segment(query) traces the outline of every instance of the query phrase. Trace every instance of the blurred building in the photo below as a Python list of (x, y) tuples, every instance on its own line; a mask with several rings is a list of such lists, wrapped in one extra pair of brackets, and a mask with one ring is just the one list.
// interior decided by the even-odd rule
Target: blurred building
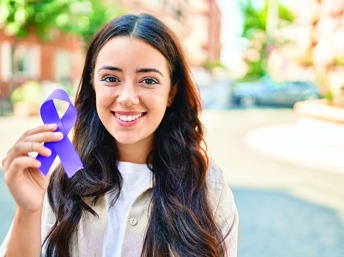
[(4, 30), (0, 29), (0, 99), (8, 97), (13, 88), (28, 80), (48, 81), (52, 81), (64, 83), (70, 83), (80, 77), (84, 55), (82, 42), (76, 36), (66, 35), (57, 31), (53, 33), (51, 41), (43, 42), (35, 33), (31, 33), (26, 37), (22, 39), (18, 39), (14, 36), (6, 34)]
[(314, 76), (324, 89), (330, 90), (335, 97), (339, 96), (344, 98), (344, 46), (343, 42), (344, 38), (344, 0), (326, 0), (320, 1), (312, 0), (307, 0), (309, 10), (311, 11), (309, 15), (303, 15), (299, 14), (299, 27), (303, 35), (308, 35), (308, 40), (299, 40), (299, 43), (305, 51), (310, 57), (310, 65), (314, 73)]
[[(134, 13), (139, 13), (146, 12), (154, 15), (165, 22), (178, 36), (185, 51), (191, 66), (202, 66), (210, 62), (220, 60), (221, 46), (220, 38), (221, 28), (221, 13), (218, 4), (216, 0), (173, 0), (120, 0), (115, 2), (122, 6), (122, 8)], [(107, 0), (110, 4), (112, 0)]]
[[(35, 33), (31, 33), (25, 38), (19, 39), (14, 36), (6, 34), (0, 25), (0, 100), (8, 97), (12, 90), (19, 85), (27, 80), (50, 81), (68, 83), (72, 81), (76, 81), (80, 78), (84, 57), (84, 48), (81, 40), (76, 37), (71, 35), (67, 35), (57, 31), (52, 32), (51, 40), (46, 42), (41, 40)], [(216, 0), (177, 0), (173, 1), (169, 0), (119, 0), (115, 3), (129, 12), (136, 13), (146, 12), (157, 16), (176, 32), (186, 53), (186, 56), (191, 66), (198, 67), (220, 59), (221, 45), (220, 41), (221, 21), (221, 14)], [(105, 3), (110, 4), (115, 0), (102, 0)]]
[(289, 28), (279, 31), (279, 35), (291, 43), (279, 50), (279, 55), (272, 55), (269, 61), (274, 61), (271, 66), (278, 70), (281, 76), (287, 77), (287, 79), (297, 79), (314, 80), (321, 88), (324, 94), (330, 89), (334, 95), (344, 95), (344, 0), (303, 0), (301, 6), (298, 0), (286, 1), (296, 17), (296, 21)]

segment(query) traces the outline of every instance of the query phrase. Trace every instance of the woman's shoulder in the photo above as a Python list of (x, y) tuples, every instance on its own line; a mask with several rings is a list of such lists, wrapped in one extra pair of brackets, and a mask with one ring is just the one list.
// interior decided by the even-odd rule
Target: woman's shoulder
[(221, 168), (214, 162), (210, 162), (207, 175), (207, 182), (208, 196), (211, 203), (217, 212), (220, 208), (222, 211), (232, 213), (236, 212), (236, 207), (233, 194), (231, 189), (227, 181)]
[(212, 207), (214, 215), (216, 222), (221, 229), (224, 236), (226, 248), (226, 252), (225, 256), (229, 256), (233, 257), (237, 256), (237, 246), (238, 232), (239, 218), (237, 208), (235, 202), (234, 196), (226, 180), (222, 169), (213, 162), (211, 162), (209, 166), (207, 180), (208, 184), (208, 193), (211, 207)]
[(210, 161), (207, 173), (207, 182), (208, 186), (210, 186), (214, 187), (218, 189), (222, 189), (223, 186), (227, 184), (225, 179), (223, 171), (215, 162), (211, 161)]

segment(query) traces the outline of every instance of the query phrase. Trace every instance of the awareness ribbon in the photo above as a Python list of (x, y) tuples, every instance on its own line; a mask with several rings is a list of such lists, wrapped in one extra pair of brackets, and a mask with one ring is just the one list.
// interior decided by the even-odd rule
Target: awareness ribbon
[[(50, 149), (52, 153), (49, 157), (39, 155), (35, 158), (41, 162), (41, 167), (38, 169), (45, 175), (47, 174), (57, 155), (59, 156), (61, 162), (64, 169), (66, 173), (69, 178), (73, 176), (77, 171), (83, 168), (83, 165), (77, 152), (70, 140), (69, 141), (68, 134), (75, 123), (77, 118), (77, 111), (75, 107), (72, 103), (68, 95), (64, 90), (60, 89), (55, 89), (52, 93), (45, 101), (42, 105), (40, 111), (41, 117), (44, 123), (45, 124), (49, 124), (56, 123), (57, 127), (56, 132), (63, 132), (63, 140), (56, 142), (48, 142), (44, 143), (44, 146)], [(54, 103), (54, 99), (64, 101), (69, 103), (69, 107), (61, 118), (59, 116)]]

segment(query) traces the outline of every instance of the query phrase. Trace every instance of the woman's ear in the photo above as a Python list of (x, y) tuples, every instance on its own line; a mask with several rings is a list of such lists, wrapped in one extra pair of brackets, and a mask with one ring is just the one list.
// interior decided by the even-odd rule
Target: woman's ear
[(176, 94), (178, 90), (178, 88), (177, 83), (173, 86), (172, 86), (170, 91), (169, 94), (167, 105), (167, 107), (170, 107), (172, 104)]

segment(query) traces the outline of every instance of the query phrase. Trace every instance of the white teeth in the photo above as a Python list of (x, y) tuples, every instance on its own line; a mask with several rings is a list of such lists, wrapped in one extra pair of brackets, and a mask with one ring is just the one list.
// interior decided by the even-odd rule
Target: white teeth
[(115, 113), (115, 116), (122, 121), (129, 122), (133, 121), (139, 118), (144, 114), (140, 113), (142, 114), (130, 115), (123, 115)]

